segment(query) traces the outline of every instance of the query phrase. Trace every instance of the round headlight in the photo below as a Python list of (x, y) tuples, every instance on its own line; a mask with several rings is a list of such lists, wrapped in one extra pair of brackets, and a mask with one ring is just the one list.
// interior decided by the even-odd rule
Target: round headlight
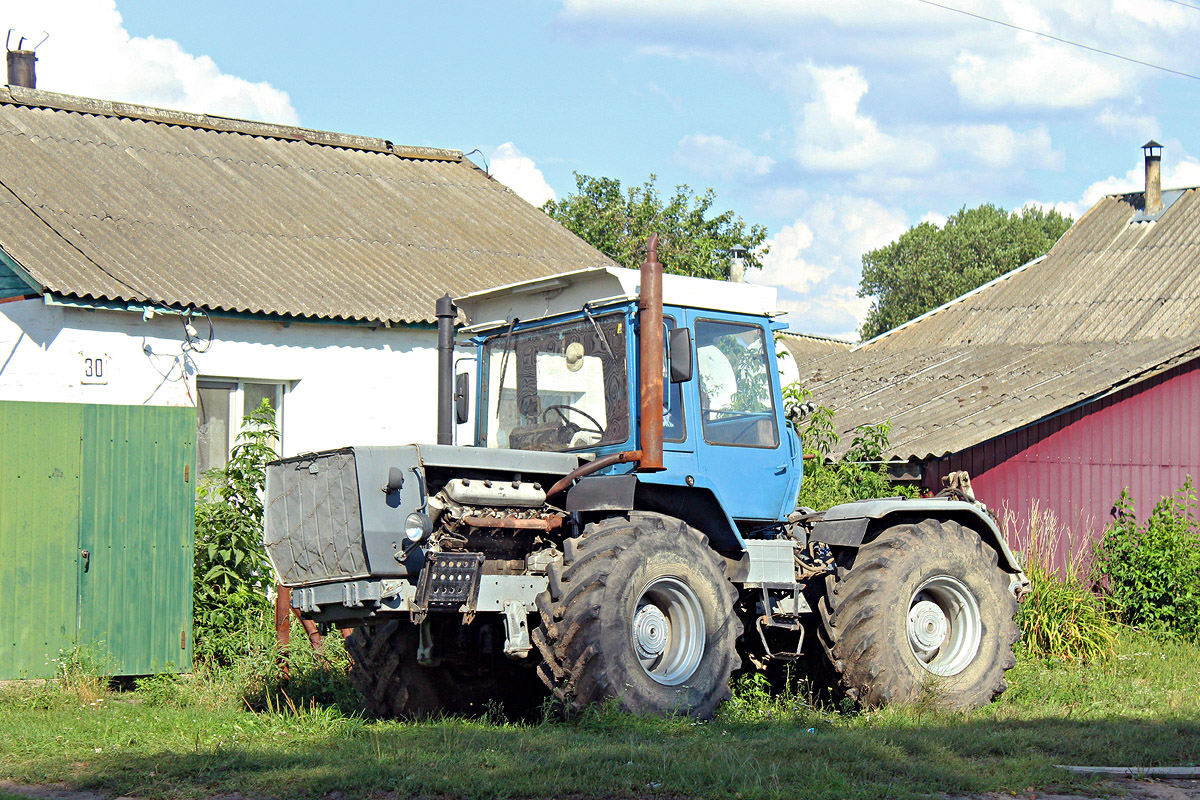
[(422, 512), (418, 511), (408, 515), (405, 521), (404, 530), (405, 535), (412, 543), (419, 543), (428, 537), (432, 530), (432, 522), (429, 516)]

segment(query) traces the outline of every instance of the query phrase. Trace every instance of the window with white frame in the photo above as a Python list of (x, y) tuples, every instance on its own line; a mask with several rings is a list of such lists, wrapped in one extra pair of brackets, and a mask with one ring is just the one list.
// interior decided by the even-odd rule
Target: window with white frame
[[(282, 431), (282, 410), (286, 387), (284, 383), (237, 379), (199, 378), (197, 382), (197, 475), (202, 474), (208, 470), (225, 466), (245, 416), (256, 410), (265, 399), (274, 411), (276, 430)], [(279, 453), (281, 442), (275, 441), (275, 449)]]

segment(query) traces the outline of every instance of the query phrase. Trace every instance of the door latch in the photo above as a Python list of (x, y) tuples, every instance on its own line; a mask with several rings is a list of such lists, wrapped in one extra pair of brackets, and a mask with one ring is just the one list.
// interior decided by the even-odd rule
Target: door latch
[(86, 549), (80, 550), (80, 555), (83, 561), (83, 572), (86, 573), (90, 570), (90, 551)]

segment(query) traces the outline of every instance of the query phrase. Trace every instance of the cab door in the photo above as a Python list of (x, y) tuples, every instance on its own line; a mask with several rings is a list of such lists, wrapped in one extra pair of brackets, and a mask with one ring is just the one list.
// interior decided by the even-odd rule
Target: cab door
[(791, 495), (797, 459), (795, 441), (782, 427), (781, 409), (777, 407), (779, 377), (775, 362), (773, 337), (761, 322), (701, 311), (687, 312), (694, 339), (695, 389), (698, 393), (696, 453), (699, 470), (705, 474), (730, 516), (740, 520), (778, 520), (794, 506), (795, 497)]

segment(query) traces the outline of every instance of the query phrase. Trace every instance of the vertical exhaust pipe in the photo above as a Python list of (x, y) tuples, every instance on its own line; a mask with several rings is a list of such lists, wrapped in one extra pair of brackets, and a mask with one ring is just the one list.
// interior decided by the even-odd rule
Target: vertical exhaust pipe
[(657, 258), (658, 233), (649, 238), (647, 257), (640, 269), (639, 320), (640, 336), (640, 428), (639, 443), (641, 455), (638, 471), (663, 471), (663, 382), (664, 364), (663, 357), (664, 341), (662, 283), (662, 267)]
[(455, 341), (454, 328), (458, 310), (448, 294), (437, 300), (436, 307), (438, 338), (438, 383), (437, 412), (438, 418), (437, 441), (438, 445), (452, 445), (454, 436), (454, 389), (453, 360)]

